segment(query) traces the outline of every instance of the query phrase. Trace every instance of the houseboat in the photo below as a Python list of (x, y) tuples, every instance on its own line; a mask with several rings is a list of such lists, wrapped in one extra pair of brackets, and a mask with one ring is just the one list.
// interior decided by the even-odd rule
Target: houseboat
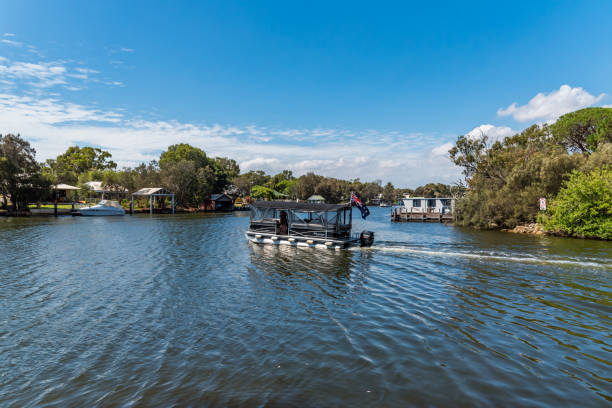
[(452, 221), (454, 212), (455, 200), (449, 197), (434, 198), (418, 197), (405, 197), (399, 200), (399, 205), (391, 208), (391, 217), (392, 221), (422, 221), (445, 222)]
[(374, 239), (374, 233), (369, 231), (352, 234), (352, 206), (348, 204), (332, 204), (283, 201), (257, 201), (250, 204), (251, 211), (249, 228), (246, 232), (246, 238), (252, 242), (258, 244), (289, 245), (299, 247), (324, 248), (339, 250), (353, 245), (366, 246), (371, 246)]

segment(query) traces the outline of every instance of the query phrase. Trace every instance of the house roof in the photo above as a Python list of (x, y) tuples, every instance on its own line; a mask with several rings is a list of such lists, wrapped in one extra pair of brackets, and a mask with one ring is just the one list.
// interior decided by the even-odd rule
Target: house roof
[(53, 189), (58, 190), (79, 190), (79, 188), (77, 187), (66, 184), (58, 184), (53, 186)]
[(323, 201), (325, 200), (324, 197), (323, 197), (319, 195), (312, 195), (306, 200), (309, 201)]
[(125, 192), (129, 191), (126, 188), (119, 186), (114, 190), (113, 189), (109, 189), (109, 187), (104, 185), (102, 181), (91, 181), (84, 183), (85, 184), (92, 190), (97, 193), (113, 192), (117, 192), (121, 191)]
[(403, 200), (411, 200), (415, 199), (426, 200), (433, 200), (431, 199), (440, 200), (444, 200), (442, 199), (450, 200), (453, 198), (451, 197), (404, 197)]
[(251, 204), (252, 207), (266, 209), (264, 208), (283, 209), (291, 209), (301, 211), (310, 211), (314, 212), (333, 211), (344, 208), (350, 208), (350, 204), (336, 204), (314, 203), (287, 201), (257, 201)]
[(154, 194), (161, 195), (174, 195), (162, 187), (154, 187), (152, 188), (143, 188), (133, 193), (132, 195), (141, 196), (149, 196)]
[(232, 199), (230, 197), (224, 194), (212, 194), (211, 196), (211, 200), (216, 201), (230, 201), (231, 203)]

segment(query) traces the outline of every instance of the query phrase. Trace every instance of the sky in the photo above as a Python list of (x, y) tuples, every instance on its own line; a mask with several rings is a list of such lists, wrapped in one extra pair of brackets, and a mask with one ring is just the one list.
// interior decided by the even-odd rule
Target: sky
[(188, 143), (201, 148), (210, 156), (234, 157), (243, 171), (262, 169), (271, 174), (289, 168), (296, 176), (311, 171), (327, 176), (393, 183), (397, 187), (414, 187), (430, 182), (454, 183), (461, 178), (460, 170), (450, 162), (447, 152), (459, 135), (487, 134), (493, 141), (513, 134), (535, 123), (551, 122), (564, 113), (590, 106), (612, 106), (612, 1), (411, 2), (221, 1), (0, 1), (0, 134), (19, 133), (35, 147), (39, 161), (55, 157), (72, 145), (100, 147), (111, 152), (119, 166), (132, 166), (155, 159), (171, 144)]

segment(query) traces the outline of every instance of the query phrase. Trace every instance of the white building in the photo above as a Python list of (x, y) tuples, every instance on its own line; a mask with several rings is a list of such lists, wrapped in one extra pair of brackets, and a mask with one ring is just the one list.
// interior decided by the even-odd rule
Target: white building
[(414, 197), (405, 197), (399, 200), (399, 206), (404, 208), (406, 212), (417, 213), (440, 213), (445, 214), (454, 212), (455, 202), (454, 198), (436, 198)]

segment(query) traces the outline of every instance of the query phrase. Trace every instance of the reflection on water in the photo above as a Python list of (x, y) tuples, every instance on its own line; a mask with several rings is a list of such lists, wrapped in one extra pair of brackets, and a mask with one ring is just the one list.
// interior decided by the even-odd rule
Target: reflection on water
[(443, 225), (389, 223), (386, 209), (374, 209), (365, 227), (376, 232), (377, 243), (371, 248), (338, 251), (248, 244), (243, 234), (249, 219), (244, 214), (216, 215), (139, 216), (114, 218), (0, 219), (0, 406), (184, 405), (357, 406), (388, 405), (604, 405), (612, 400), (611, 355), (611, 243), (525, 236), (463, 229)]

